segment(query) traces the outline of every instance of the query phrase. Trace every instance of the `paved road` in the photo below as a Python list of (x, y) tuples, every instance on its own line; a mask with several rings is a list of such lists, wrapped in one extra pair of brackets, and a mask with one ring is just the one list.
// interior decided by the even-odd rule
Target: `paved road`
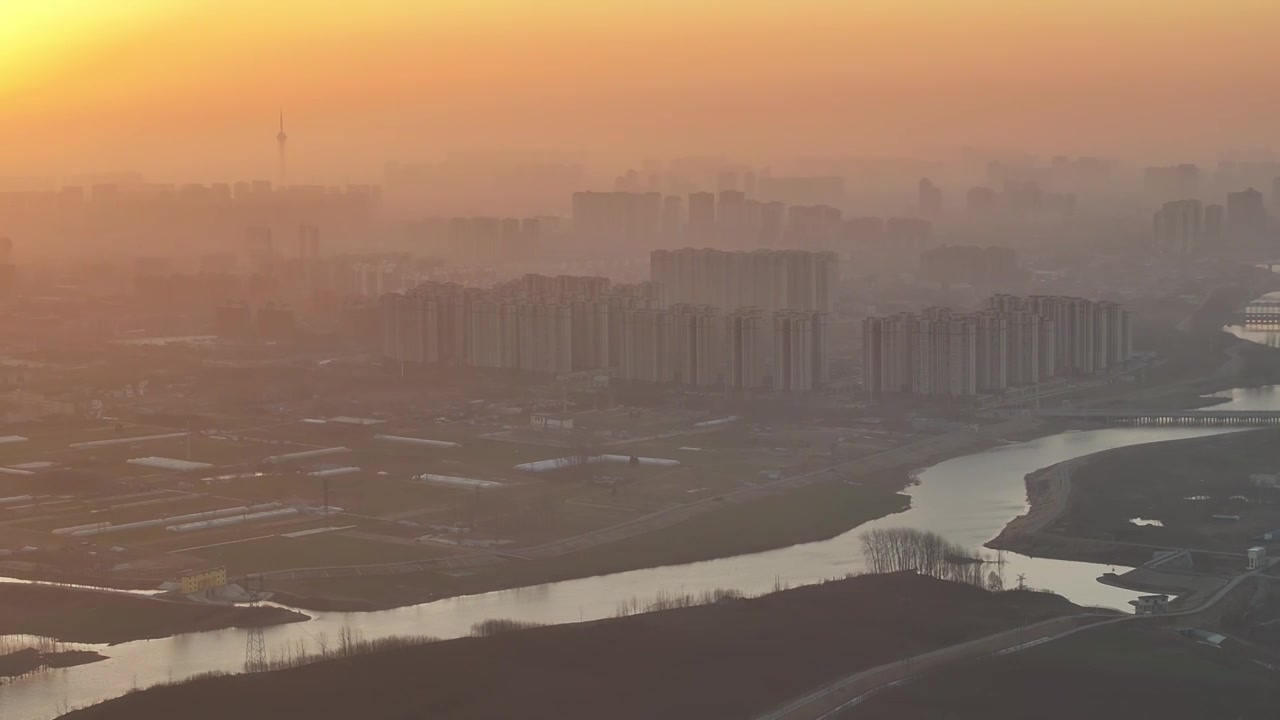
[(917, 675), (957, 662), (1025, 649), (1092, 626), (1117, 621), (1112, 615), (1076, 615), (1052, 619), (944, 648), (853, 674), (760, 716), (756, 720), (827, 720), (870, 697), (874, 693), (903, 682)]

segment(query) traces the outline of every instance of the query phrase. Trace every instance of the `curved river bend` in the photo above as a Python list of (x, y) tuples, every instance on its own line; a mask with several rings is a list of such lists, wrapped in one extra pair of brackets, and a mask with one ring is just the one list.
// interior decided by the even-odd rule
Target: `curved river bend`
[[(661, 591), (679, 593), (731, 587), (747, 593), (768, 592), (778, 581), (795, 586), (843, 575), (862, 567), (858, 535), (868, 528), (908, 526), (933, 530), (964, 546), (977, 547), (996, 536), (1011, 519), (1026, 511), (1024, 475), (1048, 465), (1106, 449), (1158, 441), (1196, 437), (1232, 431), (1212, 428), (1144, 427), (1068, 432), (1008, 445), (938, 463), (918, 473), (918, 484), (908, 489), (913, 501), (910, 510), (862, 525), (836, 538), (750, 555), (545, 584), (369, 613), (314, 613), (311, 621), (267, 628), (264, 633), (269, 654), (300, 642), (315, 650), (323, 640), (335, 641), (342, 627), (355, 628), (366, 640), (393, 635), (427, 635), (445, 638), (468, 634), (472, 624), (493, 617), (550, 623), (564, 623), (614, 616), (620, 603), (634, 597), (649, 598)], [(45, 720), (68, 708), (82, 707), (139, 688), (213, 671), (238, 672), (243, 668), (247, 631), (231, 629), (127, 643), (102, 649), (108, 660), (75, 668), (38, 673), (0, 688), (0, 706), (4, 720)], [(1020, 556), (1006, 553), (1005, 577), (1025, 574), (1028, 585), (1055, 591), (1080, 604), (1122, 607), (1137, 594), (1095, 582), (1110, 566)], [(1280, 408), (1280, 386), (1226, 393), (1232, 398), (1214, 409)]]

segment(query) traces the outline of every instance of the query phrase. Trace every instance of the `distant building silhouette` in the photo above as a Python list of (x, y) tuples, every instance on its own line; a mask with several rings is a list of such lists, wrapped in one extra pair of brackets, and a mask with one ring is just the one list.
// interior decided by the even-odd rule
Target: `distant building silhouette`
[(1181, 164), (1176, 166), (1149, 167), (1144, 170), (1144, 186), (1150, 195), (1159, 200), (1165, 200), (1179, 198), (1197, 198), (1201, 189), (1201, 172), (1199, 167), (1193, 164)]
[(918, 203), (920, 213), (927, 217), (935, 217), (941, 212), (943, 201), (942, 190), (926, 177), (919, 181), (918, 192)]
[(1209, 204), (1204, 207), (1203, 226), (1203, 232), (1202, 239), (1207, 253), (1221, 252), (1225, 228), (1225, 207), (1220, 204)]
[(1201, 253), (1204, 240), (1204, 211), (1201, 201), (1193, 199), (1166, 202), (1154, 215), (1153, 226), (1157, 250), (1161, 254), (1169, 256), (1189, 256)]
[(1266, 235), (1267, 215), (1263, 200), (1262, 193), (1251, 187), (1243, 191), (1228, 193), (1226, 207), (1227, 230), (1230, 241), (1241, 248), (1255, 248), (1261, 244)]
[(994, 211), (996, 202), (996, 193), (992, 188), (983, 186), (974, 186), (966, 193), (966, 208), (969, 212), (977, 214), (989, 214)]

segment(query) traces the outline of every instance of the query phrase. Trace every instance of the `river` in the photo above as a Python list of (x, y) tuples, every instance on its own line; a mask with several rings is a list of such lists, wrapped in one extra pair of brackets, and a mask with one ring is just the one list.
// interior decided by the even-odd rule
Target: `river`
[[(397, 635), (427, 635), (445, 638), (468, 634), (473, 623), (494, 617), (550, 623), (566, 623), (614, 616), (621, 602), (637, 597), (647, 600), (659, 592), (680, 593), (730, 587), (746, 593), (768, 592), (778, 583), (796, 586), (843, 575), (862, 568), (858, 535), (868, 528), (907, 526), (935, 530), (951, 541), (975, 548), (996, 536), (1011, 519), (1027, 510), (1024, 478), (1029, 472), (1067, 459), (1122, 446), (1216, 434), (1233, 430), (1212, 428), (1142, 427), (1066, 432), (943, 461), (917, 473), (917, 483), (906, 490), (912, 499), (910, 510), (869, 523), (832, 539), (755, 554), (553, 583), (451, 599), (385, 611), (361, 613), (314, 613), (311, 621), (267, 628), (264, 633), (269, 654), (303, 643), (314, 651), (323, 640), (335, 641), (342, 627), (351, 627), (366, 639)], [(243, 668), (247, 631), (231, 629), (127, 643), (100, 649), (110, 659), (74, 668), (38, 673), (0, 688), (0, 715), (6, 720), (46, 720), (66, 710), (117, 696), (131, 689), (214, 671), (237, 672)], [(1023, 573), (1029, 586), (1055, 591), (1080, 604), (1126, 608), (1134, 593), (1095, 582), (1111, 566), (1027, 557), (1006, 553), (1005, 578), (1008, 583)], [(1223, 392), (1229, 400), (1214, 409), (1280, 408), (1280, 386)]]

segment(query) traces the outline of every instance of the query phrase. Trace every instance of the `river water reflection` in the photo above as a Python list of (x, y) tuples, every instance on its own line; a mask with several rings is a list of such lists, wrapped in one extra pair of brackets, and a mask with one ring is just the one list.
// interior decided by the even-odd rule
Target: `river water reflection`
[[(836, 538), (751, 555), (560, 582), (369, 613), (316, 613), (311, 621), (265, 629), (265, 638), (269, 653), (300, 642), (314, 649), (349, 625), (367, 639), (395, 635), (427, 635), (445, 638), (467, 634), (472, 624), (493, 617), (552, 623), (564, 623), (613, 616), (620, 603), (634, 597), (647, 598), (658, 592), (697, 592), (717, 588), (733, 588), (748, 593), (768, 592), (779, 582), (800, 586), (862, 569), (858, 535), (870, 527), (908, 526), (933, 530), (962, 545), (976, 547), (996, 536), (1010, 519), (1026, 511), (1024, 476), (1035, 469), (1075, 457), (1115, 447), (1230, 432), (1219, 428), (1142, 427), (1066, 432), (947, 460), (918, 472), (918, 483), (907, 490), (913, 499), (911, 509), (857, 528)], [(103, 649), (109, 660), (70, 669), (40, 673), (0, 688), (0, 716), (5, 720), (42, 720), (56, 716), (62, 708), (83, 706), (141, 687), (212, 671), (238, 672), (244, 665), (246, 631), (224, 630), (122, 644)], [(1110, 566), (1006, 555), (1005, 576), (1007, 583), (1023, 573), (1029, 586), (1053, 590), (1080, 604), (1124, 607), (1135, 594), (1095, 582)], [(1226, 392), (1230, 400), (1214, 409), (1280, 409), (1280, 387)]]

